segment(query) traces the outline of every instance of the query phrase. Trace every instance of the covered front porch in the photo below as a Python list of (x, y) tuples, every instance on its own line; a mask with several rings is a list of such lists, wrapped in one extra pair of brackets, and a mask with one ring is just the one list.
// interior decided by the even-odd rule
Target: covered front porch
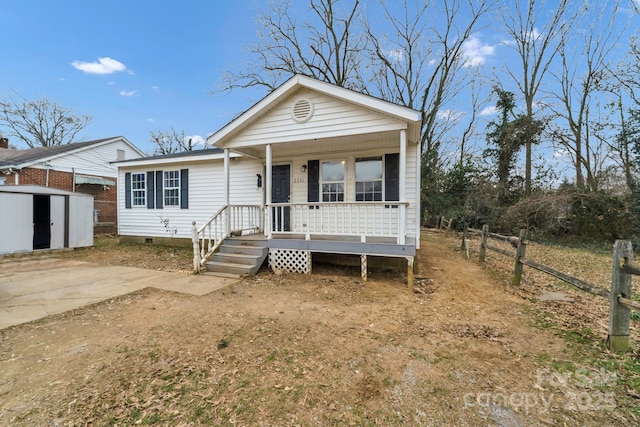
[[(305, 253), (308, 261), (312, 252), (360, 255), (366, 279), (366, 257), (372, 255), (407, 258), (412, 273), (413, 257), (420, 245), (418, 224), (421, 112), (297, 74), (226, 126), (208, 138), (207, 142), (224, 151), (224, 205), (227, 212), (227, 234), (261, 234), (268, 244), (270, 263), (279, 256), (274, 252), (292, 251), (295, 257)], [(233, 154), (255, 161), (260, 167), (253, 182), (261, 190), (262, 202), (251, 215), (260, 218), (260, 224), (233, 224), (234, 210), (230, 185), (238, 177), (234, 172)], [(197, 232), (200, 240), (205, 227)]]
[[(298, 204), (290, 203), (276, 206), (228, 205), (219, 210), (208, 222), (199, 227), (193, 222), (194, 272), (198, 273), (230, 236), (245, 241), (261, 241), (269, 250), (269, 264), (272, 269), (305, 273), (311, 273), (311, 253), (324, 253), (361, 256), (361, 273), (363, 281), (367, 281), (367, 256), (406, 258), (410, 286), (413, 279), (413, 261), (417, 250), (413, 241), (399, 244), (398, 226), (378, 227), (367, 226), (368, 215), (375, 219), (376, 206), (380, 212), (385, 212), (387, 221), (396, 224), (400, 223), (398, 215), (401, 210), (370, 203), (344, 203), (339, 209), (331, 204), (324, 206), (320, 204)], [(294, 224), (307, 224), (301, 232)], [(296, 217), (295, 211), (304, 212), (313, 212), (304, 216), (300, 214)], [(360, 227), (354, 227), (343, 225), (362, 223)], [(289, 227), (282, 226), (288, 221)]]

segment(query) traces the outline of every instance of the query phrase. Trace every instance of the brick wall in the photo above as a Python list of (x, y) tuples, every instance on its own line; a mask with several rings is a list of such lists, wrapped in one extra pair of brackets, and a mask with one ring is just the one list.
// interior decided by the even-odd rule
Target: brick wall
[[(77, 184), (75, 190), (76, 191), (94, 196), (94, 209), (99, 211), (98, 222), (117, 222), (117, 193), (116, 186), (110, 186), (105, 188), (103, 185), (91, 184)], [(18, 180), (20, 185), (35, 185), (46, 186), (46, 170), (42, 169), (26, 168), (20, 171)], [(69, 191), (74, 191), (73, 182), (73, 173), (49, 170), (49, 187)], [(7, 185), (15, 185), (15, 174), (7, 175)], [(115, 182), (116, 178), (108, 177), (102, 177)]]

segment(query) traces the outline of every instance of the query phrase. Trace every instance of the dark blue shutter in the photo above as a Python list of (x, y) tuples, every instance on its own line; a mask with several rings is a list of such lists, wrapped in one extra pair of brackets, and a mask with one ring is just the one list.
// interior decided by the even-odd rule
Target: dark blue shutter
[(385, 177), (384, 175), (385, 183), (385, 201), (399, 201), (399, 153), (385, 154)]
[(180, 169), (180, 205), (181, 209), (188, 209), (188, 173), (188, 169)]
[(319, 202), (319, 160), (310, 160), (307, 165), (308, 179), (308, 202)]
[(162, 209), (163, 207), (163, 171), (157, 171), (155, 172), (156, 180), (155, 196), (156, 202), (156, 208), (158, 209)]
[(154, 207), (154, 172), (149, 170), (146, 174), (146, 186), (147, 208), (149, 209), (153, 209)]
[(131, 182), (131, 173), (125, 173), (125, 208), (129, 210), (132, 206)]

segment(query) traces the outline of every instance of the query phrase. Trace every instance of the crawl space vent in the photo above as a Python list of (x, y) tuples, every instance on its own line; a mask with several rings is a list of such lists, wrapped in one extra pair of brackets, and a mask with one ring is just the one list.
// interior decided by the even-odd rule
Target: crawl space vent
[(312, 117), (314, 110), (313, 103), (308, 99), (298, 99), (293, 105), (291, 109), (291, 113), (293, 120), (299, 123), (303, 123), (307, 121)]

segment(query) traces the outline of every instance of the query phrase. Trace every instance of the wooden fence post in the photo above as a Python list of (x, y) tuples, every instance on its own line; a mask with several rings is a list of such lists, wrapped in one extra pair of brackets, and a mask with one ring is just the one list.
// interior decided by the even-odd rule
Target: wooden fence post
[(465, 222), (463, 226), (462, 240), (460, 249), (462, 252), (465, 248), (465, 244), (467, 239), (467, 230), (468, 224)]
[(520, 231), (518, 244), (516, 252), (515, 261), (514, 275), (513, 284), (515, 286), (519, 286), (521, 282), (523, 271), (524, 263), (523, 265), (522, 260), (525, 256), (526, 252), (526, 244), (525, 240), (526, 236), (526, 230), (522, 229)]
[(482, 229), (481, 242), (479, 255), (479, 259), (480, 263), (484, 263), (485, 261), (486, 251), (486, 247), (488, 235), (488, 226), (489, 225), (485, 224)]
[(612, 282), (610, 296), (610, 303), (608, 333), (607, 343), (610, 351), (617, 352), (628, 351), (630, 315), (630, 309), (619, 303), (618, 296), (631, 299), (631, 274), (624, 271), (621, 267), (621, 261), (626, 260), (627, 264), (631, 264), (633, 259), (633, 252), (631, 242), (625, 241), (617, 240), (614, 246), (612, 276)]

